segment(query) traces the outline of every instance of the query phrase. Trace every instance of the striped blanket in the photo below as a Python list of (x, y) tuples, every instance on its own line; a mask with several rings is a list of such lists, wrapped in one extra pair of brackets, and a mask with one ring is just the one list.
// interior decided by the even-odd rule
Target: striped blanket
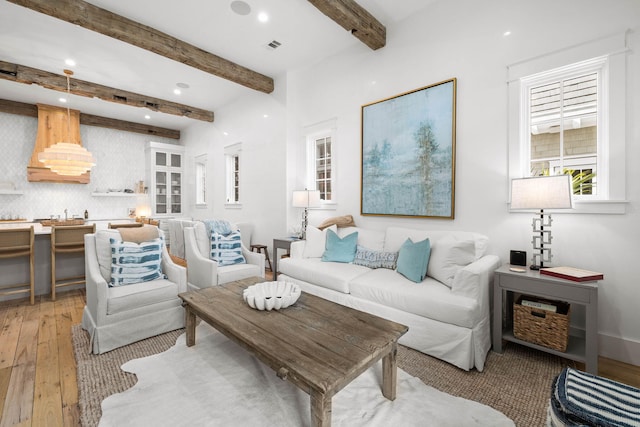
[(640, 389), (636, 388), (570, 368), (565, 368), (555, 380), (551, 396), (547, 425), (555, 427), (576, 426), (630, 427), (640, 427)]

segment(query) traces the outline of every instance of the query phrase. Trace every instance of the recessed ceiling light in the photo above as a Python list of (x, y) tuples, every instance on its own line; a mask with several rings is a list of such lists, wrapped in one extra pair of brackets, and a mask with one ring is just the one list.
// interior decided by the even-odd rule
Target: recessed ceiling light
[(151, 118), (150, 115), (148, 115), (148, 114), (143, 117), (148, 120)]
[(59, 97), (59, 102), (64, 103), (68, 102), (67, 101), (67, 99), (62, 97), (60, 99)]
[(511, 31), (508, 31), (508, 30), (504, 32), (503, 35), (503, 36), (507, 36), (511, 35)]
[(177, 95), (180, 95), (181, 94), (181, 90), (177, 88), (173, 90), (173, 93)]
[(258, 20), (261, 22), (266, 23), (269, 19), (268, 13), (262, 12), (258, 14)]
[(66, 65), (71, 67), (76, 66), (76, 62), (72, 59), (68, 58), (70, 59), (66, 59), (65, 62)]
[(264, 118), (268, 118), (270, 116), (268, 114), (264, 114), (263, 116)]
[(188, 89), (190, 87), (189, 84), (181, 82), (177, 82), (179, 83), (176, 83), (176, 87), (177, 86), (180, 88), (184, 89)]
[(230, 6), (232, 10), (232, 11), (239, 15), (245, 16), (249, 14), (251, 12), (251, 8), (250, 5), (243, 1), (237, 0), (231, 2)]

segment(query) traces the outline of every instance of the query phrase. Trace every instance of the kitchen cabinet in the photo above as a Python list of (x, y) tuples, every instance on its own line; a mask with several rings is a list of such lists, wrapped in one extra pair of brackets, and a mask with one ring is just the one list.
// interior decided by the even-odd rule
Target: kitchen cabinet
[(154, 142), (149, 142), (146, 147), (147, 171), (147, 180), (149, 183), (149, 191), (152, 213), (155, 216), (170, 216), (183, 213), (183, 188), (184, 166), (184, 147), (177, 145)]

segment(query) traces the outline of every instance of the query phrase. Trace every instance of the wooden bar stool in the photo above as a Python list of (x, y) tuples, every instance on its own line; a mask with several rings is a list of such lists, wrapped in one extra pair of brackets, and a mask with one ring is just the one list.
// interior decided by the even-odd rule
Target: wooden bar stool
[(51, 297), (54, 302), (56, 298), (56, 288), (61, 287), (86, 283), (85, 274), (69, 277), (61, 278), (57, 278), (56, 273), (56, 254), (84, 253), (84, 234), (95, 233), (95, 224), (91, 225), (69, 226), (51, 226)]
[(268, 263), (270, 272), (271, 271), (273, 271), (271, 263), (269, 256), (267, 247), (266, 245), (258, 244), (252, 244), (251, 247), (251, 251), (260, 253), (264, 252), (266, 261)]
[(29, 257), (29, 261), (30, 279), (29, 283), (10, 285), (0, 285), (0, 295), (8, 295), (24, 293), (29, 293), (30, 297), (30, 304), (34, 304), (35, 291), (34, 286), (34, 230), (32, 226), (27, 228), (16, 228), (0, 229), (0, 259), (4, 259), (20, 257)]

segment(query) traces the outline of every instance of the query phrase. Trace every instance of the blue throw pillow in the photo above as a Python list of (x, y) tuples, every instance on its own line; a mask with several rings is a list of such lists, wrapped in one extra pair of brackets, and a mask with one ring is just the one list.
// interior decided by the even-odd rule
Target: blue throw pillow
[(385, 252), (372, 250), (358, 245), (355, 257), (353, 263), (359, 265), (374, 269), (379, 268), (385, 268), (395, 270), (397, 265), (398, 252)]
[(246, 261), (242, 253), (242, 246), (241, 235), (239, 231), (230, 232), (229, 234), (225, 235), (216, 232), (212, 230), (211, 235), (211, 251), (210, 255), (211, 259), (217, 262), (221, 266), (225, 266), (237, 264), (244, 264)]
[(110, 287), (121, 286), (159, 279), (165, 277), (162, 273), (161, 269), (163, 238), (157, 238), (147, 242), (138, 243), (121, 241), (111, 238), (110, 240), (112, 255)]
[(322, 261), (329, 262), (329, 261), (336, 262), (350, 263), (353, 262), (355, 256), (358, 236), (358, 232), (355, 232), (348, 235), (341, 239), (334, 231), (328, 230), (327, 232), (325, 250), (322, 257)]
[(430, 242), (428, 238), (422, 241), (415, 243), (409, 238), (403, 243), (399, 251), (397, 263), (397, 272), (416, 283), (422, 282), (425, 278), (431, 250), (430, 246)]

